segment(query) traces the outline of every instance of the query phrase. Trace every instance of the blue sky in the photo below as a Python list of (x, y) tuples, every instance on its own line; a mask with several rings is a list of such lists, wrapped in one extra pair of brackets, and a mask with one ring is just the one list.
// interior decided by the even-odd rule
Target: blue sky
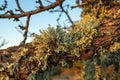
[[(18, 24), (19, 24), (23, 23), (21, 24), (25, 25), (26, 18), (20, 18), (20, 21), (18, 22), (13, 22), (13, 19), (7, 20), (9, 19), (0, 19), (0, 37), (2, 37), (2, 39), (0, 39), (0, 41), (1, 43), (3, 39), (7, 39), (5, 40), (9, 42), (4, 46), (1, 48), (6, 48), (10, 46), (19, 45), (19, 44), (23, 39), (23, 35), (14, 28), (18, 26)], [(57, 24), (56, 20), (58, 17), (59, 13), (50, 13), (47, 11), (40, 13), (32, 16), (30, 21), (29, 32), (33, 33), (32, 32), (39, 34), (39, 30), (47, 29), (48, 28), (48, 24), (50, 24), (52, 26), (56, 26)], [(31, 1), (24, 0), (20, 0), (20, 3), (25, 11), (28, 11), (34, 9), (36, 5), (35, 0), (29, 0)], [(80, 19), (80, 17), (81, 9), (72, 9), (74, 10), (69, 9), (69, 13), (72, 18), (73, 21), (76, 21)], [(15, 0), (8, 0), (8, 5), (9, 3), (8, 7), (10, 7), (7, 9), (13, 9), (17, 8), (15, 4)], [(60, 19), (61, 24), (66, 23), (64, 24), (69, 25), (69, 21), (66, 21), (67, 18), (66, 15), (63, 14), (61, 20)], [(66, 0), (65, 3), (70, 3), (71, 5), (75, 5), (75, 0)], [(33, 39), (31, 38), (29, 38), (28, 36), (27, 42), (29, 42)], [(0, 6), (1, 4), (3, 2), (0, 2)], [(45, 3), (44, 5), (46, 5)], [(2, 13), (1, 11), (0, 13)]]

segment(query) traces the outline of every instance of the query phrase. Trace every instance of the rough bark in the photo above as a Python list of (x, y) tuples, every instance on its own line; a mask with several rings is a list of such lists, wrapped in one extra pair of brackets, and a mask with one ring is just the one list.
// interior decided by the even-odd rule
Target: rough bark
[[(55, 55), (50, 55), (48, 63), (50, 67), (56, 66), (58, 61), (64, 59), (73, 60), (74, 64), (76, 61), (76, 65), (75, 65), (71, 68), (59, 68), (61, 71), (61, 75), (55, 76), (50, 79), (53, 80), (61, 79), (70, 80), (74, 80), (81, 79), (81, 76), (83, 76), (82, 73), (81, 75), (84, 64), (80, 64), (79, 61), (86, 60), (94, 58), (94, 57), (101, 47), (107, 48), (111, 47), (109, 46), (115, 43), (113, 42), (120, 42), (120, 6), (117, 5), (120, 3), (116, 2), (115, 4), (114, 0), (111, 1), (109, 0), (105, 0), (103, 4), (101, 5), (110, 5), (110, 8), (106, 9), (109, 14), (103, 14), (101, 11), (101, 10), (97, 12), (97, 14), (94, 13), (92, 9), (88, 10), (90, 15), (93, 12), (97, 17), (98, 15), (101, 22), (96, 28), (98, 34), (97, 35), (93, 40), (91, 45), (87, 47), (81, 52), (83, 54), (79, 57), (72, 57), (68, 55), (64, 54), (60, 55), (53, 54)], [(8, 64), (15, 63), (17, 62), (16, 58), (11, 58), (13, 57), (21, 55), (21, 56), (17, 58), (20, 58), (17, 63), (18, 69), (13, 71), (12, 73), (12, 77), (10, 72), (5, 72), (10, 70), (2, 71), (1, 69), (0, 74), (1, 74), (10, 78), (10, 79), (14, 78), (16, 80), (26, 80), (29, 74), (32, 73), (32, 69), (33, 71), (36, 67), (36, 65), (39, 69), (39, 71), (41, 71), (41, 66), (38, 66), (38, 62), (39, 63), (36, 59), (34, 61), (34, 59), (30, 61), (29, 62), (29, 58), (33, 57), (38, 54), (35, 53), (36, 50), (35, 47), (32, 46), (32, 43), (29, 43), (24, 46), (25, 47), (20, 46), (16, 46), (12, 47), (2, 50), (0, 50), (0, 67), (3, 67), (4, 62), (5, 63), (10, 63)], [(114, 66), (114, 64), (110, 64), (107, 68), (106, 70), (106, 74), (110, 74), (111, 75), (114, 71), (113, 72)], [(27, 49), (26, 52), (27, 50), (26, 54), (21, 54), (21, 50), (25, 50), (23, 49)], [(83, 19), (86, 14), (88, 14), (88, 12), (83, 12), (82, 17), (83, 15)], [(96, 4), (98, 2), (94, 2), (97, 0), (89, 0), (90, 3), (90, 1)], [(84, 3), (83, 5), (82, 3), (83, 9), (86, 9), (84, 5), (83, 7)], [(95, 5), (89, 4), (93, 6), (91, 7), (97, 6)], [(44, 72), (40, 72), (44, 75), (45, 75)], [(83, 2), (86, 1), (88, 0), (83, 0)], [(54, 49), (52, 52), (54, 53)], [(79, 64), (77, 64), (77, 60), (78, 62)], [(53, 45), (55, 46), (54, 43)], [(111, 2), (113, 1), (113, 3)], [(102, 9), (101, 7), (100, 9)], [(44, 57), (44, 54), (43, 55)], [(49, 69), (48, 70), (49, 72)]]

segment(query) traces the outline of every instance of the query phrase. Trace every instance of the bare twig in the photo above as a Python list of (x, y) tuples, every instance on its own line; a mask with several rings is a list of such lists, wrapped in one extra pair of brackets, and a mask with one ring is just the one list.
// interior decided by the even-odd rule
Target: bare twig
[(55, 10), (50, 10), (48, 11), (52, 13), (55, 12), (63, 12), (61, 10), (57, 9)]
[(22, 14), (24, 12), (21, 7), (19, 3), (19, 0), (15, 0), (18, 8), (19, 9), (15, 11), (20, 11)]
[(29, 15), (33, 15), (47, 10), (55, 8), (57, 5), (58, 7), (60, 3), (61, 4), (66, 0), (57, 0), (57, 1), (49, 5), (44, 7), (45, 8), (37, 8), (37, 9), (26, 12), (19, 14), (9, 15), (11, 14), (2, 14), (1, 13), (0, 18), (4, 19), (2, 18), (19, 18), (27, 16), (29, 13)]
[(28, 15), (27, 18), (26, 22), (25, 31), (23, 37), (24, 35), (24, 40), (22, 41), (25, 45), (25, 43), (27, 39), (27, 35), (29, 26), (30, 18), (31, 15)]
[(41, 0), (38, 0), (35, 2), (40, 4), (40, 8), (43, 8), (43, 4)]
[(4, 0), (4, 4), (2, 6), (1, 4), (0, 10), (5, 10), (7, 7), (7, 2), (8, 1)]
[[(60, 12), (60, 13), (56, 21), (58, 21), (56, 22), (60, 25), (59, 21), (63, 13), (65, 13), (65, 14), (67, 17), (70, 23), (73, 25), (74, 23), (68, 13), (69, 5), (62, 6), (62, 4), (58, 5), (60, 6), (60, 9), (53, 10), (49, 10), (49, 12)], [(66, 10), (63, 8), (67, 7)]]
[(24, 33), (17, 27), (14, 28), (19, 32), (19, 33), (23, 35)]
[(0, 45), (0, 48), (4, 46), (4, 45), (8, 43), (9, 42), (6, 42), (5, 38)]
[[(19, 33), (23, 35), (24, 33), (17, 27), (14, 28), (19, 32)], [(28, 31), (27, 37), (31, 37), (31, 35), (32, 33)]]
[(49, 3), (54, 3), (49, 0), (45, 0)]
[(59, 21), (61, 17), (63, 12), (61, 12), (58, 17), (57, 19), (57, 23), (60, 25)]
[(27, 39), (28, 29), (29, 27), (30, 17), (35, 14), (48, 10), (52, 9), (62, 4), (64, 4), (62, 3), (66, 0), (56, 0), (56, 2), (54, 2), (47, 6), (43, 6), (42, 1), (43, 0), (37, 0), (36, 4), (37, 3), (41, 4), (39, 5), (41, 6), (36, 9), (29, 11), (26, 12), (22, 10), (22, 9), (19, 3), (19, 0), (15, 0), (16, 2), (16, 4), (18, 8), (19, 9), (15, 11), (19, 11), (21, 13), (17, 13), (13, 12), (14, 10), (10, 10), (3, 14), (0, 14), (0, 18), (3, 19), (8, 18), (9, 19), (14, 18), (15, 21), (19, 21), (19, 18), (23, 17), (27, 17), (26, 24), (25, 26), (19, 25), (20, 29), (24, 31), (23, 37), (24, 35), (24, 40), (22, 42), (24, 45)]
[(69, 12), (65, 10), (61, 4), (60, 7), (63, 13), (64, 12), (65, 13), (69, 20), (71, 24), (75, 24), (74, 23), (68, 13)]

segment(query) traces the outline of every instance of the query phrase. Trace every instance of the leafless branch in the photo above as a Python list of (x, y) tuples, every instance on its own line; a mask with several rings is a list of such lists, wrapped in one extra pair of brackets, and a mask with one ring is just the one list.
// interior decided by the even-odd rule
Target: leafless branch
[(5, 38), (0, 45), (0, 48), (6, 44), (9, 42), (6, 42)]
[[(49, 12), (60, 12), (60, 13), (57, 19), (57, 23), (60, 25), (59, 21), (63, 13), (65, 13), (65, 14), (67, 17), (70, 23), (73, 25), (74, 23), (68, 13), (69, 5), (62, 6), (62, 4), (59, 5), (60, 8), (59, 8), (55, 10), (49, 10)], [(66, 10), (64, 9), (66, 6)]]
[(63, 12), (61, 10), (57, 9), (55, 10), (50, 10), (48, 11), (52, 13), (55, 12)]
[(0, 18), (19, 18), (27, 16), (29, 13), (29, 15), (33, 15), (47, 10), (55, 8), (57, 5), (58, 7), (60, 3), (61, 4), (66, 0), (57, 0), (57, 1), (49, 5), (44, 7), (45, 8), (37, 8), (37, 9), (26, 12), (19, 14), (9, 15), (11, 14), (2, 14), (1, 13)]
[(43, 8), (43, 4), (41, 0), (38, 0), (35, 2), (40, 4), (40, 8)]
[(16, 11), (20, 11), (22, 14), (24, 12), (21, 7), (19, 3), (19, 0), (15, 0), (17, 5), (18, 9), (16, 9)]
[(1, 4), (0, 10), (5, 10), (7, 7), (7, 2), (8, 1), (4, 0), (4, 4), (2, 6)]
[(24, 33), (19, 29), (17, 28), (19, 27), (15, 27), (16, 30), (23, 35)]
[(63, 13), (64, 12), (65, 13), (69, 20), (71, 24), (75, 24), (74, 23), (68, 13), (69, 12), (65, 10), (61, 4), (60, 7)]
[(25, 31), (23, 37), (24, 35), (24, 40), (21, 42), (25, 43), (27, 39), (28, 30), (29, 26), (30, 18), (31, 15), (28, 15), (27, 18), (26, 22)]
[[(56, 0), (55, 2), (51, 2), (51, 4), (49, 0), (45, 0), (50, 3), (50, 5), (44, 6), (43, 5), (42, 0), (38, 0), (35, 2), (40, 4), (39, 8), (38, 6), (37, 9), (34, 9), (30, 11), (25, 11), (27, 12), (23, 11), (23, 10), (20, 5), (19, 0), (15, 0), (16, 4), (18, 9), (15, 10), (20, 12), (21, 13), (17, 13), (13, 12), (14, 10), (9, 10), (3, 14), (0, 14), (0, 18), (3, 19), (7, 19), (5, 18), (9, 19), (13, 18), (15, 22), (16, 21), (19, 21), (19, 18), (23, 17), (27, 17), (26, 24), (25, 26), (21, 25), (19, 25), (17, 26), (21, 28), (20, 29), (24, 31), (23, 36), (24, 36), (24, 40), (21, 42), (25, 44), (26, 40), (27, 40), (29, 24), (30, 20), (30, 17), (35, 14), (48, 10), (52, 9), (58, 6), (62, 5), (65, 0)], [(68, 16), (68, 12), (63, 9), (63, 7), (60, 8), (62, 9), (61, 12), (65, 12), (63, 13), (67, 14), (67, 16), (71, 23), (73, 23), (69, 15)], [(5, 1), (6, 4), (5, 5), (7, 4), (6, 0)]]
[(45, 0), (49, 3), (54, 3), (49, 0)]
[(57, 23), (60, 25), (59, 21), (61, 17), (63, 12), (61, 12), (58, 17), (57, 19)]
[[(16, 27), (15, 28), (19, 33), (23, 35), (24, 34), (18, 27), (20, 26)], [(28, 31), (27, 37), (31, 37), (31, 35), (32, 33)]]

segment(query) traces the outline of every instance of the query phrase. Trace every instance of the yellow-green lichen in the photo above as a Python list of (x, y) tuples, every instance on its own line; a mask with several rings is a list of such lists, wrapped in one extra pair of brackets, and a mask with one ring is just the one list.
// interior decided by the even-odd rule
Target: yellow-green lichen
[(94, 17), (95, 16), (89, 15), (84, 16), (81, 20), (81, 21), (76, 22), (74, 28), (75, 26), (75, 30), (79, 32), (80, 32), (81, 38), (80, 39), (76, 41), (77, 46), (79, 46), (82, 51), (86, 46), (90, 46), (93, 39), (93, 38), (97, 36), (97, 32), (96, 27), (99, 26), (100, 23), (99, 20)]
[(101, 66), (96, 65), (95, 68), (95, 79), (98, 80), (100, 79), (101, 75)]
[(118, 42), (114, 42), (112, 46), (111, 44), (109, 50), (110, 52), (114, 52), (118, 50), (119, 48), (120, 50), (120, 43)]

